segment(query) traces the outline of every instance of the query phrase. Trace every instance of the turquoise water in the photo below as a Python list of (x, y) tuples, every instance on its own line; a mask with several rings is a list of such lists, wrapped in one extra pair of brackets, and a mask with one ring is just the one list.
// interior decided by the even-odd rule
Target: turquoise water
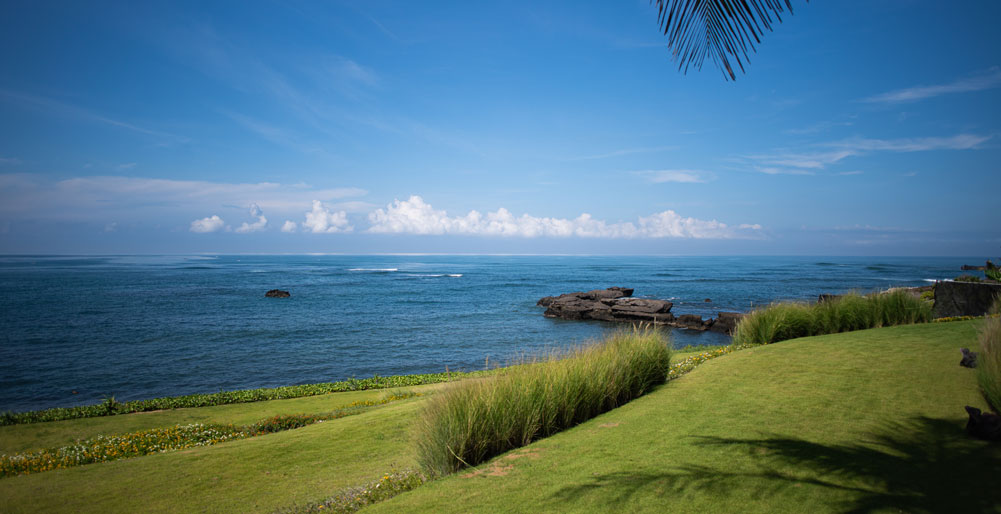
[[(668, 257), (498, 256), (130, 256), (88, 257), (0, 256), (0, 412), (94, 403), (113, 394), (120, 401), (169, 395), (339, 380), (351, 377), (477, 369), (552, 349), (595, 338), (615, 327), (601, 322), (569, 322), (544, 318), (535, 303), (542, 296), (613, 286), (634, 287), (636, 296), (672, 299), (675, 312), (715, 316), (717, 311), (742, 311), (779, 299), (814, 299), (818, 294), (928, 284), (927, 280), (955, 277), (963, 263), (981, 262), (979, 258)], [(729, 339), (718, 334), (673, 330), (673, 344), (726, 344)], [(265, 291), (275, 288), (290, 290), (291, 299), (264, 298)]]

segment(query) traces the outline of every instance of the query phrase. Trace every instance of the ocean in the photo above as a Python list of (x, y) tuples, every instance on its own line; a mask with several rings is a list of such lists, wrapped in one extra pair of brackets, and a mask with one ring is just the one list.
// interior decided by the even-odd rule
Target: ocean
[[(915, 286), (958, 275), (961, 264), (980, 263), (981, 258), (668, 257), (391, 255), (203, 255), (191, 256), (0, 256), (0, 411), (20, 411), (95, 403), (111, 395), (120, 401), (226, 390), (333, 381), (354, 377), (481, 369), (595, 339), (618, 326), (599, 322), (571, 322), (544, 318), (535, 301), (544, 296), (612, 286), (635, 287), (634, 296), (671, 299), (674, 313), (715, 317), (717, 311), (745, 311), (776, 300), (813, 300), (821, 293), (866, 292), (896, 286)], [(672, 329), (672, 344), (727, 344), (729, 338), (715, 333)], [(266, 290), (288, 289), (291, 298), (265, 298)]]

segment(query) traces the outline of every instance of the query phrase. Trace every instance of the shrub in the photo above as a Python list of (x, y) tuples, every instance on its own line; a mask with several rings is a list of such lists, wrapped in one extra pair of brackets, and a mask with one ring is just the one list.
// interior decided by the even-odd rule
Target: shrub
[(879, 327), (930, 321), (931, 315), (931, 305), (903, 290), (895, 292), (862, 296), (853, 293), (815, 304), (791, 303), (777, 303), (750, 313), (741, 320), (734, 332), (733, 345), (766, 344), (794, 338)]
[(1001, 281), (1001, 267), (994, 265), (992, 261), (988, 260), (986, 263), (984, 271), (986, 278), (996, 281)]
[(321, 502), (294, 506), (277, 512), (281, 514), (317, 513), (353, 513), (366, 506), (388, 499), (401, 493), (414, 489), (427, 481), (427, 476), (415, 470), (404, 470), (384, 474), (380, 479), (359, 487), (343, 489), (333, 496)]
[(573, 426), (625, 403), (649, 391), (653, 386), (664, 382), (669, 369), (671, 351), (661, 332), (650, 329), (618, 333), (595, 345), (574, 348), (563, 355), (550, 355), (527, 364), (506, 369), (500, 374), (491, 377), (460, 382), (432, 397), (419, 417), (417, 425), (417, 450), (419, 462), (430, 476), (449, 474), (463, 467), (476, 465), (494, 456)]
[(953, 281), (960, 282), (968, 282), (977, 283), (982, 282), (980, 278), (976, 276), (965, 274), (958, 276)]
[(1001, 312), (1001, 296), (995, 300), (989, 316), (985, 318), (979, 332), (980, 352), (977, 359), (977, 378), (985, 398), (996, 413), (1001, 413), (1001, 318), (996, 315)]

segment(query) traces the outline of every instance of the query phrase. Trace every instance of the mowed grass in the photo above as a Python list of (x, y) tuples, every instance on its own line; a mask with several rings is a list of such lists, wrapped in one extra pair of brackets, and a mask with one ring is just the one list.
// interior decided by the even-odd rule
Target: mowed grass
[(1001, 473), (1001, 447), (966, 436), (964, 404), (986, 409), (973, 370), (959, 367), (960, 347), (975, 347), (978, 321), (950, 323), (911, 325), (798, 339), (741, 351), (712, 361), (649, 394), (581, 425), (372, 507), (371, 512), (609, 512), (828, 512), (832, 511), (1001, 512), (1001, 491), (995, 484)]
[(207, 407), (175, 409), (105, 417), (87, 418), (31, 424), (0, 426), (0, 453), (10, 454), (70, 444), (79, 439), (85, 439), (101, 435), (119, 434), (161, 427), (194, 423), (247, 425), (275, 415), (303, 413), (311, 414), (328, 412), (345, 407), (355, 402), (376, 401), (395, 393), (410, 391), (421, 393), (426, 393), (442, 388), (444, 383), (411, 387), (334, 393), (309, 397)]
[(336, 490), (376, 480), (386, 471), (415, 467), (410, 437), (411, 424), (420, 399), (416, 398), (375, 407), (361, 414), (317, 424), (294, 430), (211, 446), (4, 479), (0, 480), (0, 512), (266, 512), (323, 498)]

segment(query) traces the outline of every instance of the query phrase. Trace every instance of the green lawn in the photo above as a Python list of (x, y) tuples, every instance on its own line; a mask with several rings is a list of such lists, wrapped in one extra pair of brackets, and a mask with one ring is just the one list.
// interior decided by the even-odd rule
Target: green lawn
[(964, 434), (965, 405), (986, 406), (977, 389), (973, 371), (959, 366), (959, 346), (975, 347), (975, 321), (895, 327), (795, 340), (738, 352), (709, 362), (653, 393), (577, 427), (491, 461), (475, 470), (432, 483), (373, 507), (372, 512), (620, 511), (625, 512), (826, 512), (832, 511), (1001, 512), (1001, 488), (996, 487), (1001, 471), (1001, 445), (972, 440)]
[[(432, 511), (475, 512), (512, 511), (732, 511), (785, 512), (864, 510), (978, 512), (1001, 512), (1001, 493), (995, 484), (1001, 473), (1001, 447), (966, 437), (964, 404), (985, 408), (972, 370), (959, 367), (959, 346), (974, 347), (977, 321), (905, 326), (793, 340), (738, 352), (707, 362), (689, 374), (598, 418), (467, 471), (426, 485), (370, 509), (387, 512)], [(0, 512), (264, 512), (326, 497), (338, 490), (376, 480), (383, 472), (415, 465), (411, 426), (422, 397), (370, 408), (365, 413), (286, 432), (212, 446), (0, 480)], [(76, 438), (198, 421), (244, 424), (278, 413), (329, 411), (358, 400), (378, 400), (390, 390), (330, 394), (317, 397), (14, 426), (0, 428), (0, 448), (6, 452), (67, 443)], [(432, 392), (438, 385), (407, 389)]]

